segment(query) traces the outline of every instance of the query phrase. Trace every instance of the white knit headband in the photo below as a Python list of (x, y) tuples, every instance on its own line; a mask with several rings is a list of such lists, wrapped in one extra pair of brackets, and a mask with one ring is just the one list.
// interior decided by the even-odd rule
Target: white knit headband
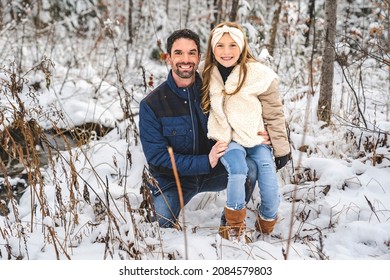
[(218, 28), (214, 30), (211, 42), (213, 52), (216, 45), (223, 35), (224, 33), (228, 33), (237, 44), (240, 50), (240, 54), (242, 52), (244, 45), (244, 35), (242, 31), (237, 28), (233, 27), (229, 27), (225, 25), (222, 27)]

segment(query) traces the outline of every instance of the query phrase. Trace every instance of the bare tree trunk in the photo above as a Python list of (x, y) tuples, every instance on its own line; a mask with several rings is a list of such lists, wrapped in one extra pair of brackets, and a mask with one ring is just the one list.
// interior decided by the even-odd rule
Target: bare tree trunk
[(212, 29), (221, 22), (222, 6), (222, 0), (214, 0), (214, 20), (211, 24), (211, 29)]
[(187, 27), (188, 25), (189, 19), (190, 17), (191, 3), (192, 0), (188, 0), (187, 3), (187, 8), (185, 20), (185, 25), (183, 26)]
[(132, 15), (134, 7), (134, 5), (133, 0), (129, 0), (128, 13), (127, 29), (128, 35), (128, 44), (132, 44), (133, 42), (133, 30)]
[(229, 20), (233, 22), (235, 22), (236, 21), (238, 8), (239, 0), (233, 0), (232, 5), (231, 11), (229, 15)]
[(320, 88), (320, 94), (318, 103), (317, 114), (318, 120), (326, 122), (329, 126), (332, 110), (332, 100), (334, 68), (335, 54), (334, 46), (335, 44), (336, 31), (337, 11), (337, 0), (326, 0), (325, 5), (325, 9), (326, 25), (325, 42), (323, 54), (323, 62), (321, 71), (322, 73)]
[(35, 26), (38, 30), (39, 29), (43, 28), (41, 19), (40, 18), (42, 10), (42, 0), (37, 0), (37, 11), (35, 19)]
[(305, 34), (306, 39), (305, 43), (305, 47), (308, 47), (310, 42), (310, 35), (311, 27), (313, 26), (314, 20), (315, 4), (315, 0), (309, 0), (308, 8), (309, 10), (308, 16), (309, 16), (308, 20), (306, 23), (307, 27), (307, 31)]
[[(388, 57), (390, 57), (390, 1), (386, 1), (387, 7), (388, 8), (387, 11), (387, 48)], [(390, 105), (388, 102), (386, 105), (386, 119), (388, 122), (389, 118), (389, 109)], [(388, 67), (389, 75), (389, 93), (390, 91), (390, 67)], [(387, 61), (390, 63), (390, 60)]]
[(4, 29), (3, 28), (3, 15), (5, 11), (3, 6), (3, 2), (1, 0), (0, 3), (0, 30)]
[[(314, 82), (313, 73), (313, 65), (314, 55), (316, 52), (316, 40), (317, 42), (316, 31), (315, 19), (314, 17), (310, 19), (310, 26), (312, 26), (312, 34), (313, 32), (312, 41), (312, 45), (310, 58), (309, 63), (309, 70), (310, 68), (309, 75), (309, 83), (308, 81), (309, 87), (309, 91), (310, 95), (314, 95), (314, 85), (313, 80)], [(308, 43), (310, 42), (309, 38), (310, 36), (309, 35), (310, 31), (308, 31), (307, 36), (306, 43)], [(314, 2), (316, 1), (314, 0), (310, 0)], [(314, 7), (312, 12), (314, 13)]]
[(283, 4), (281, 0), (276, 0), (275, 3), (276, 8), (275, 9), (272, 22), (272, 27), (268, 50), (270, 55), (273, 56), (273, 52), (275, 47), (275, 44), (279, 22), (280, 14), (282, 10), (282, 6)]
[(10, 10), (9, 14), (10, 14), (12, 20), (15, 20), (16, 18), (14, 10), (12, 4), (12, 0), (7, 0), (7, 4), (6, 4), (9, 8), (10, 6)]
[[(129, 53), (131, 46), (133, 43), (133, 19), (132, 17), (134, 6), (133, 0), (129, 0), (128, 6), (127, 25), (127, 31), (128, 35), (127, 42), (127, 54)], [(126, 67), (130, 66), (129, 65), (129, 55), (126, 55)]]
[(274, 5), (274, 1), (276, 0), (268, 0), (266, 1), (266, 5), (267, 11), (273, 10), (272, 9)]
[[(387, 39), (387, 51), (390, 55), (390, 1), (387, 1), (387, 16), (386, 14), (387, 20), (387, 32), (388, 30)], [(389, 69), (390, 71), (390, 68)]]

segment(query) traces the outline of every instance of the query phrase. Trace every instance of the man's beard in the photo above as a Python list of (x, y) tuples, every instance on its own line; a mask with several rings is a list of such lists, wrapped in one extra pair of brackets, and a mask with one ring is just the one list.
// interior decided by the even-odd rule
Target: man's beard
[(189, 63), (184, 65), (191, 65), (192, 67), (193, 68), (189, 71), (183, 71), (179, 70), (179, 66), (182, 64), (177, 64), (175, 69), (173, 69), (176, 74), (181, 78), (183, 78), (185, 79), (193, 77), (193, 76), (195, 72), (195, 64), (193, 63)]

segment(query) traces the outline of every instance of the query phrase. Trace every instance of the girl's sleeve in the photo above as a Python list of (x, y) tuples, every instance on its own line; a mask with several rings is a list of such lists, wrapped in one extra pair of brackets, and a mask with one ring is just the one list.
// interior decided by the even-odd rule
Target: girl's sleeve
[(274, 151), (274, 157), (280, 157), (286, 155), (290, 153), (290, 146), (287, 133), (285, 115), (283, 109), (283, 104), (280, 96), (279, 87), (279, 82), (276, 78), (271, 84), (267, 90), (267, 91), (259, 95), (258, 97), (262, 105), (263, 119), (267, 129), (268, 134), (269, 134)]

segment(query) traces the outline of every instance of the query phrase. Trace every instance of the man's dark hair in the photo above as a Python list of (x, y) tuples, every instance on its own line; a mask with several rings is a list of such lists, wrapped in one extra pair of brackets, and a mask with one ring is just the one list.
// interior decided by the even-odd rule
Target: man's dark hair
[(168, 37), (167, 42), (167, 51), (170, 55), (171, 54), (172, 46), (175, 41), (182, 38), (193, 40), (196, 44), (197, 45), (198, 53), (200, 53), (200, 40), (198, 34), (188, 29), (181, 29), (175, 31)]

